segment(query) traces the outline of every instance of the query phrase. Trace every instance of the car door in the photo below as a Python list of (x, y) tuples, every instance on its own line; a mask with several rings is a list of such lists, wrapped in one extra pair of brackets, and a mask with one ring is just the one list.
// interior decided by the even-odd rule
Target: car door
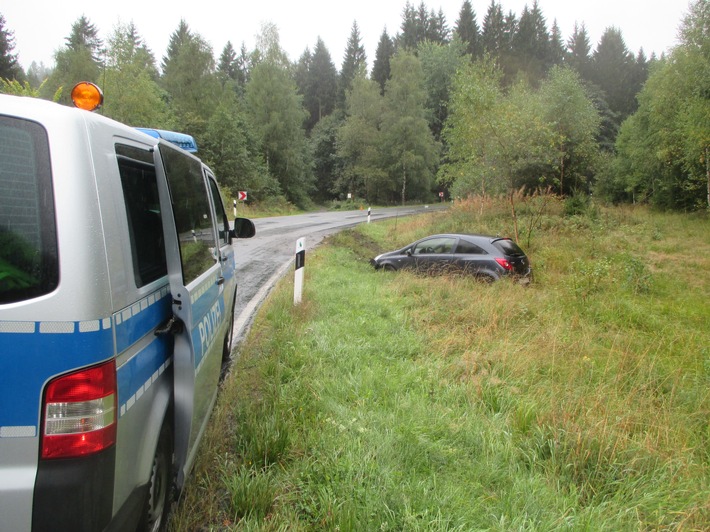
[(493, 260), (487, 252), (477, 245), (464, 238), (460, 238), (455, 249), (453, 257), (453, 263), (457, 269), (462, 270), (468, 273), (476, 273), (482, 271), (488, 271), (495, 270)]
[(162, 166), (166, 180), (161, 195), (162, 212), (172, 213), (172, 219), (166, 221), (166, 250), (169, 282), (172, 298), (173, 322), (169, 325), (175, 337), (173, 358), (175, 414), (175, 456), (178, 469), (178, 486), (182, 485), (193, 460), (198, 441), (207, 422), (217, 391), (221, 359), (222, 339), (225, 333), (227, 311), (224, 293), (225, 283), (214, 212), (206, 176), (199, 160), (161, 143), (155, 166)]
[(415, 244), (412, 249), (411, 255), (415, 268), (420, 271), (436, 272), (445, 271), (450, 268), (453, 256), (453, 252), (456, 241), (456, 237), (442, 236), (433, 237), (425, 239)]

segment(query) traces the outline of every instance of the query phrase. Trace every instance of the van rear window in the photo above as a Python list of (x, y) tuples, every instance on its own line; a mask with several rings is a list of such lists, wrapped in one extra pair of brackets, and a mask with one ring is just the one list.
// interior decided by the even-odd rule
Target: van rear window
[(0, 304), (17, 302), (41, 296), (55, 290), (59, 281), (58, 254), (49, 150), (46, 132), (41, 125), (25, 120), (0, 115)]

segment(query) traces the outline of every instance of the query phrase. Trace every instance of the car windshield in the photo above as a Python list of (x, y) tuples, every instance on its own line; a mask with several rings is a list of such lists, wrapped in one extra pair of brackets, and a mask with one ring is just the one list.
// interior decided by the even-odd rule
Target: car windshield
[(51, 180), (49, 150), (46, 132), (38, 123), (0, 115), (0, 218), (0, 304), (22, 301), (51, 292), (57, 287), (59, 278), (53, 195)]
[(521, 248), (513, 241), (509, 239), (499, 239), (492, 242), (495, 247), (501, 251), (504, 255), (509, 256), (524, 256), (525, 254)]

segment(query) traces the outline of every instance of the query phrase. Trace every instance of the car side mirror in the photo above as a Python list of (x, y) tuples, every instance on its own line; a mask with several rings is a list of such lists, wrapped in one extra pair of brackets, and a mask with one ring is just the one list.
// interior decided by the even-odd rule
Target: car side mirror
[(412, 250), (410, 247), (406, 252), (407, 256), (411, 256), (412, 254)]
[(237, 217), (239, 218), (235, 218), (234, 225), (234, 229), (230, 230), (230, 237), (235, 238), (249, 238), (253, 237), (256, 233), (254, 223), (250, 219)]

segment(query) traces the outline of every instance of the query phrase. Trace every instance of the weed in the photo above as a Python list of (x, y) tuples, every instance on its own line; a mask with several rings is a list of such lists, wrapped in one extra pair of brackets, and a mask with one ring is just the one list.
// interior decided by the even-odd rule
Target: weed
[(228, 463), (222, 466), (221, 479), (229, 495), (229, 512), (232, 516), (234, 521), (253, 518), (262, 521), (268, 514), (273, 506), (277, 489), (273, 482), (272, 475), (267, 472), (257, 471), (251, 468)]
[(508, 282), (483, 286), (463, 276), (378, 275), (361, 259), (379, 249), (393, 249), (426, 234), (444, 231), (505, 233), (511, 227), (505, 199), (475, 198), (457, 204), (445, 214), (365, 225), (334, 238), (311, 255), (305, 305), (294, 312), (288, 281), (273, 291), (225, 384), (172, 529), (176, 530), (670, 530), (706, 530), (710, 528), (709, 350), (710, 324), (710, 249), (708, 220), (651, 212), (638, 207), (596, 208), (598, 212), (563, 218), (561, 202), (552, 201), (544, 208), (520, 202), (519, 218), (534, 217), (530, 239), (537, 280), (527, 289)]

